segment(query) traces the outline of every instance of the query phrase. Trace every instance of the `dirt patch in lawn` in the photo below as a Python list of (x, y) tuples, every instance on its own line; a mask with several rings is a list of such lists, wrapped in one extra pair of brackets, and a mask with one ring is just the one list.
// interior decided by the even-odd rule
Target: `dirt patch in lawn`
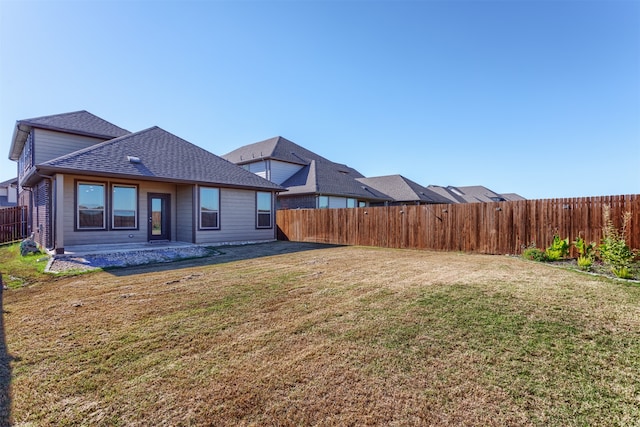
[(44, 425), (77, 424), (102, 425), (626, 425), (638, 420), (640, 352), (640, 288), (508, 257), (275, 242), (271, 244), (223, 248), (218, 256), (152, 266), (134, 267), (70, 277), (3, 293), (6, 360), (10, 360), (10, 406), (13, 423)]

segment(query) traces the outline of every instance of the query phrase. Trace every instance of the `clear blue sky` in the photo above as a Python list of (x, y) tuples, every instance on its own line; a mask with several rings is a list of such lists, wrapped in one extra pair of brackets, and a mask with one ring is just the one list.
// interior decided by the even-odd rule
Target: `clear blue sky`
[(498, 192), (517, 192), (528, 199), (640, 193), (640, 1), (253, 1), (140, 1), (0, 1), (0, 181), (16, 175), (16, 164), (7, 159), (15, 120), (85, 109), (131, 131), (159, 126), (220, 156), (242, 145), (281, 135), (334, 161), (350, 165), (366, 176), (401, 174), (424, 185), (484, 185)]

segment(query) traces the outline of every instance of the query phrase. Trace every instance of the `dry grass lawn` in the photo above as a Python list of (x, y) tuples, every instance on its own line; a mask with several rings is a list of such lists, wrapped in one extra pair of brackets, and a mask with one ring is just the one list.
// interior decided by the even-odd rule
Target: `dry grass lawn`
[(5, 342), (10, 362), (10, 405), (12, 422), (19, 426), (76, 425), (279, 425), (498, 425), (503, 426), (640, 425), (640, 287), (508, 257), (351, 247), (335, 247), (279, 242), (271, 244), (223, 249), (226, 255), (171, 264), (108, 271), (49, 280), (3, 294)]

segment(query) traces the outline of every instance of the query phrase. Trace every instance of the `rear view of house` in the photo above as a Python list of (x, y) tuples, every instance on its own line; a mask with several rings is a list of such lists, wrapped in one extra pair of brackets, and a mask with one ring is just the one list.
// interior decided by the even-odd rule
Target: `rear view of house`
[(151, 241), (176, 241), (211, 244), (275, 240), (275, 196), (282, 188), (158, 127), (132, 133), (85, 111), (69, 113), (17, 121), (8, 158), (18, 162), (19, 203), (30, 207), (30, 227), (40, 245), (63, 254), (65, 245), (136, 243)]

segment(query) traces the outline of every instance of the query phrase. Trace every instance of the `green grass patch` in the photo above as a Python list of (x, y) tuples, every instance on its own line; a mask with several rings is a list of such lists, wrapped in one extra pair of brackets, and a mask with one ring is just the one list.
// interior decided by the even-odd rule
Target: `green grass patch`
[(10, 288), (16, 288), (36, 282), (43, 279), (45, 269), (50, 258), (48, 254), (43, 253), (37, 254), (30, 254), (25, 256), (21, 256), (19, 243), (8, 245), (0, 246), (0, 271), (2, 274), (4, 284)]

